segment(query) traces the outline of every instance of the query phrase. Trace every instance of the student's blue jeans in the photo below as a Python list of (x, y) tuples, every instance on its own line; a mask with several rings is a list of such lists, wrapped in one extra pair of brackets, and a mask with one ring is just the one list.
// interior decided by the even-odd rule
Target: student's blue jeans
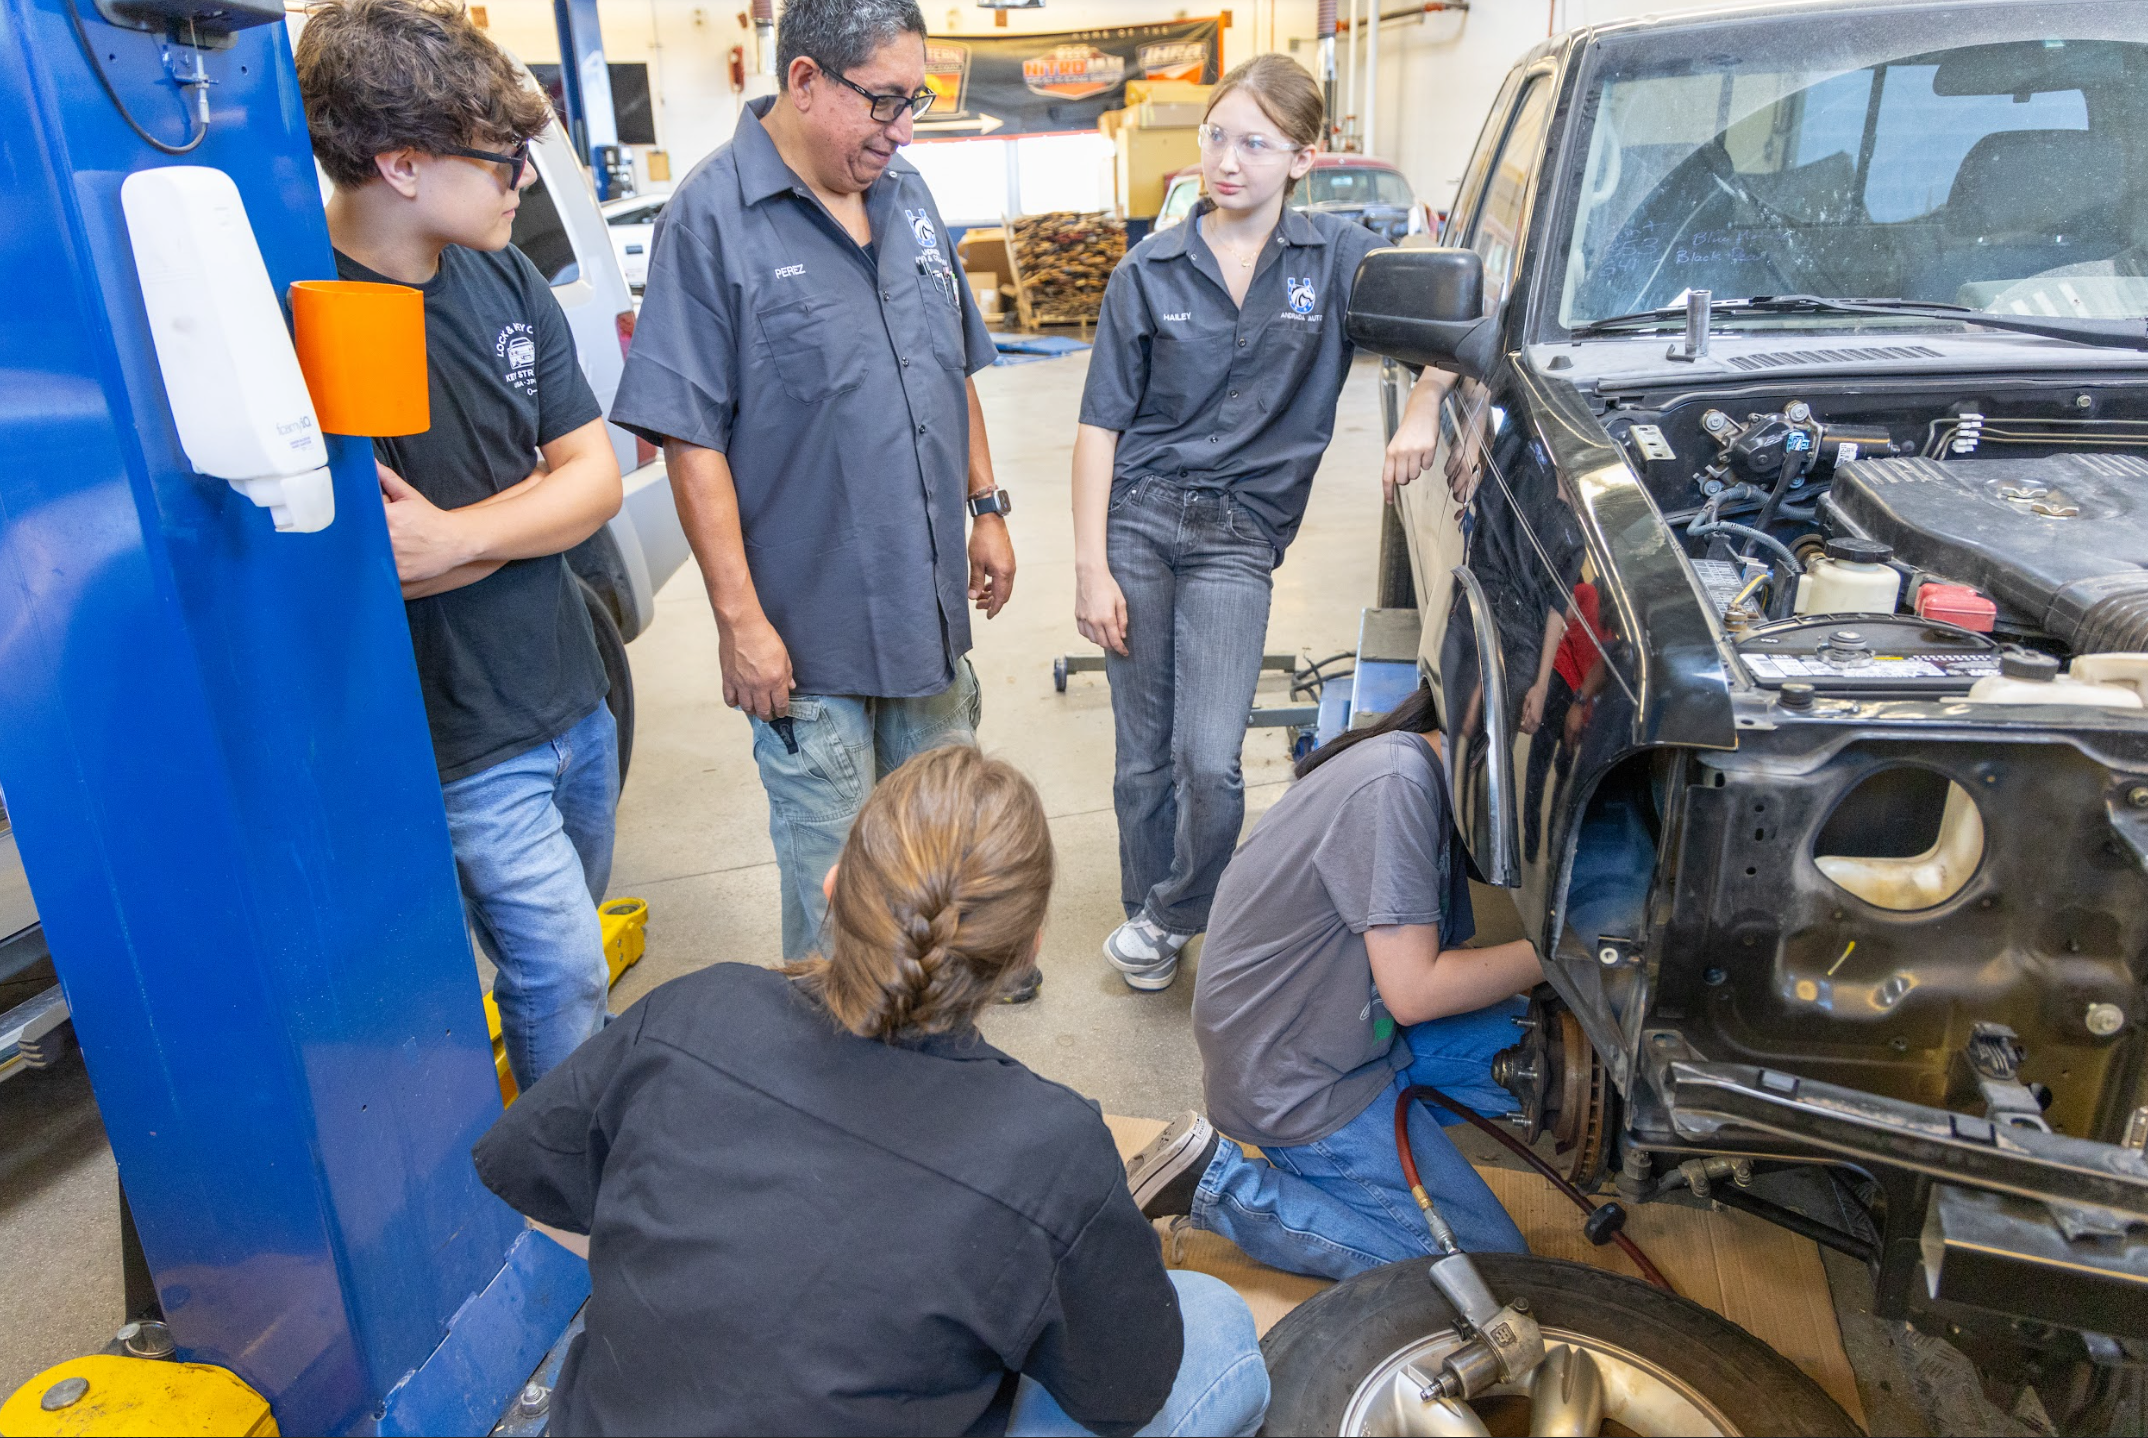
[(788, 711), (798, 752), (792, 753), (772, 724), (751, 719), (755, 757), (769, 804), (771, 837), (776, 851), (781, 885), (784, 958), (800, 959), (818, 948), (826, 907), (822, 881), (838, 859), (850, 828), (875, 783), (912, 756), (947, 744), (974, 744), (982, 693), (967, 657), (957, 660), (955, 681), (940, 694), (923, 698), (899, 699), (793, 693)]
[(1164, 931), (1188, 936), (1205, 931), (1217, 883), (1238, 842), (1245, 809), (1241, 755), (1264, 648), (1276, 553), (1249, 513), (1221, 489), (1186, 489), (1153, 477), (1121, 485), (1111, 497), (1107, 528), (1107, 563), (1126, 600), (1128, 655), (1105, 653), (1115, 724), (1114, 800), (1119, 830), (1123, 905), (1128, 919), (1144, 913)]
[[(1226, 1138), (1199, 1183), (1192, 1207), (1192, 1224), (1230, 1239), (1252, 1258), (1283, 1270), (1341, 1279), (1379, 1265), (1434, 1254), (1430, 1231), (1409, 1190), (1396, 1150), (1393, 1122), (1395, 1096), (1410, 1084), (1427, 1084), (1483, 1114), (1498, 1115), (1514, 1109), (1512, 1096), (1489, 1078), (1490, 1059), (1519, 1036), (1512, 1022), (1527, 1006), (1518, 997), (1476, 1012), (1420, 1024), (1403, 1031), (1414, 1061), (1344, 1128), (1310, 1144), (1265, 1149), (1252, 1159)], [(1522, 1234), (1483, 1180), (1440, 1129), (1460, 1119), (1420, 1102), (1412, 1105), (1409, 1123), (1412, 1152), (1422, 1183), (1466, 1251), (1527, 1252)]]
[(497, 971), (494, 988), (507, 1056), (518, 1086), (525, 1091), (605, 1023), (608, 977), (598, 910), (610, 877), (619, 786), (617, 732), (611, 711), (603, 705), (557, 738), (443, 787), (448, 823), (469, 923)]
[[(1163, 1409), (1137, 1433), (1147, 1435), (1251, 1435), (1257, 1431), (1268, 1407), (1270, 1388), (1253, 1319), (1243, 1299), (1224, 1282), (1204, 1273), (1173, 1270), (1169, 1276), (1177, 1290), (1184, 1328), (1184, 1351), (1177, 1379)], [(1025, 1377), (1018, 1385), (1007, 1429), (1010, 1438), (1055, 1438), (1092, 1432), (1074, 1422), (1042, 1386)]]

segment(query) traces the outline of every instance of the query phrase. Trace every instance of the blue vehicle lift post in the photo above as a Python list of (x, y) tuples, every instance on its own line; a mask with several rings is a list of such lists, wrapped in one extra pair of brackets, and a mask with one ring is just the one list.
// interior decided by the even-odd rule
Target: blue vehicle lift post
[[(499, 1093), (369, 444), (333, 442), (337, 518), (321, 533), (284, 534), (226, 483), (192, 474), (179, 448), (151, 343), (119, 198), (127, 174), (157, 164), (213, 165), (235, 179), (275, 287), (335, 275), (286, 32), (279, 17), (201, 50), (107, 21), (85, 0), (0, 0), (1, 267), (9, 277), (0, 350), (0, 779), (155, 1287), (182, 1358), (228, 1366), (270, 1400), (283, 1432), (486, 1433), (587, 1295), (587, 1269), (490, 1196), (474, 1174), (468, 1150), (500, 1113)], [(137, 137), (89, 67), (92, 57), (139, 126), (176, 148), (191, 133), (194, 92), (174, 85), (201, 63), (212, 104), (204, 143), (176, 158)]]
[(602, 155), (618, 143), (617, 126), (596, 0), (553, 0), (561, 55), (560, 74), (568, 115), (568, 130), (580, 160), (591, 169), (599, 200), (611, 199), (608, 170)]

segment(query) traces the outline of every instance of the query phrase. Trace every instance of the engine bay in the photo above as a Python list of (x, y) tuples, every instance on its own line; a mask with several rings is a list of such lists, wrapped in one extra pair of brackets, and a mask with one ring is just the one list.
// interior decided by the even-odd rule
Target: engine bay
[(1837, 389), (1637, 395), (1615, 402), (1603, 418), (1683, 545), (1750, 682), (1768, 690), (1796, 684), (1873, 699), (1997, 693), (2000, 682), (2062, 676), (2075, 655), (2148, 652), (2148, 396), (2134, 386), (2036, 385), (1988, 394), (1938, 393), (1892, 380)]

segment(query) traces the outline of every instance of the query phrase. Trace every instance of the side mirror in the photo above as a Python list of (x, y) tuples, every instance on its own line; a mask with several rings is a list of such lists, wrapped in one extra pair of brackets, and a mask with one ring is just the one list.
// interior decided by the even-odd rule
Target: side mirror
[(1484, 314), (1482, 258), (1472, 249), (1455, 247), (1376, 250), (1365, 257), (1356, 274), (1346, 323), (1349, 338), (1360, 347), (1414, 366), (1430, 366), (1478, 379), (1486, 377), (1496, 356), (1497, 320)]

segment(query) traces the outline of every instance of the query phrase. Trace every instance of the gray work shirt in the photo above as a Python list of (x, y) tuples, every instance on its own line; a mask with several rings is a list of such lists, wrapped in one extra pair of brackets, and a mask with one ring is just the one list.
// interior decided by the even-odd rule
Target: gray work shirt
[(1218, 886), (1196, 981), (1192, 1018), (1202, 1059), (1207, 1116), (1227, 1136), (1264, 1147), (1298, 1146), (1326, 1138), (1363, 1112), (1413, 1059), (1374, 985), (1364, 933), (1375, 926), (1435, 924), (1442, 949), (1460, 946), (1475, 934), (1465, 866), (1458, 859), (1440, 762), (1421, 735), (1394, 733), (1363, 740), (1299, 780), (1261, 819), (1227, 868)]
[(1350, 291), (1360, 260), (1387, 240), (1348, 219), (1287, 208), (1258, 261), (1242, 307), (1233, 303), (1217, 258), (1197, 229), (1212, 206), (1205, 200), (1188, 222), (1146, 238), (1121, 261), (1107, 287), (1081, 408), (1081, 422), (1121, 433), (1114, 465), (1114, 487), (1152, 476), (1185, 487), (1227, 489), (1257, 520), (1280, 558), (1303, 517), (1311, 483), (1332, 434), (1336, 405), (1355, 351), (1344, 329)]
[(798, 689), (804, 693), (904, 698), (938, 694), (954, 681), (956, 660), (971, 647), (966, 546), (968, 447), (967, 376), (991, 364), (997, 354), (922, 176), (898, 155), (865, 195), (874, 248), (859, 246), (783, 160), (762, 124), (768, 99), (743, 110), (733, 141), (710, 154), (678, 187), (656, 227), (645, 300), (611, 414), (612, 421), (657, 443), (668, 437), (726, 454), (735, 483), (747, 562), (763, 609), (788, 648)]

